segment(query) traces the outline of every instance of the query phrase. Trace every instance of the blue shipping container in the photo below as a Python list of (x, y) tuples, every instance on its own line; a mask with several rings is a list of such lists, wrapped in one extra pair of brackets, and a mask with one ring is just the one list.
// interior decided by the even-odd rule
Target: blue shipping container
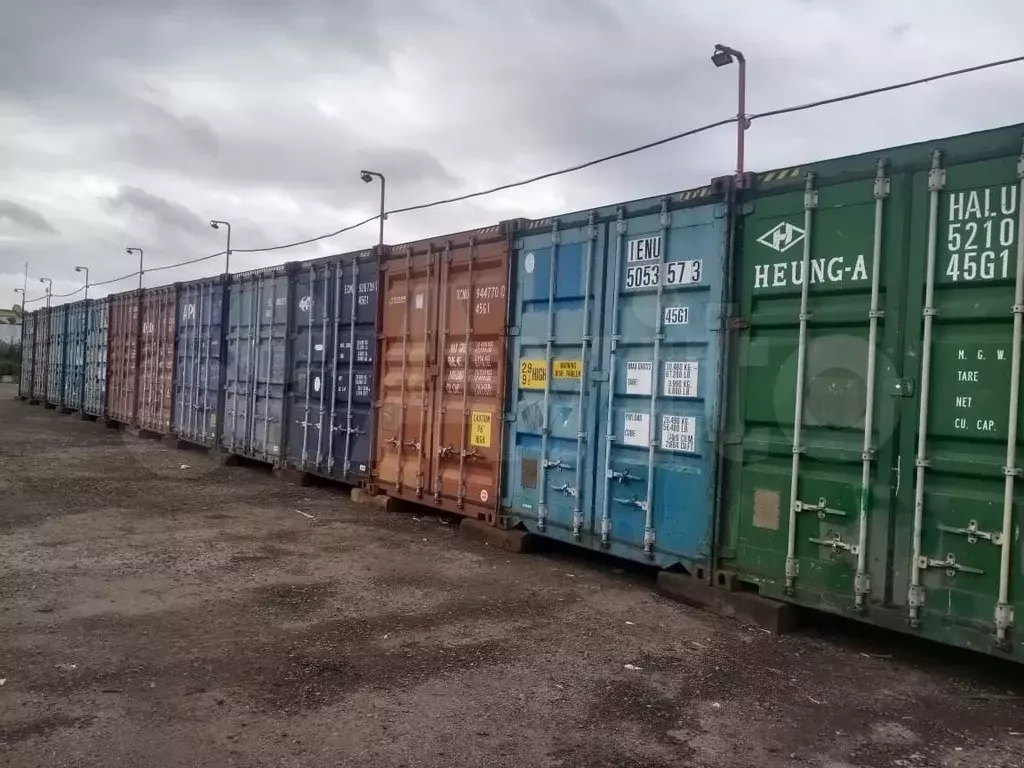
[(50, 316), (49, 330), (50, 338), (48, 365), (48, 373), (46, 381), (46, 401), (48, 405), (61, 406), (64, 392), (63, 384), (66, 371), (67, 343), (67, 304), (53, 307), (49, 310)]
[(290, 467), (333, 479), (357, 482), (369, 476), (371, 460), (374, 362), (378, 266), (373, 251), (364, 251), (301, 263), (292, 277), (293, 293), (291, 326), (285, 463)]
[(83, 391), (85, 367), (85, 351), (90, 302), (86, 299), (65, 305), (66, 311), (65, 336), (63, 362), (64, 372), (62, 378), (62, 406), (75, 411), (81, 411), (83, 407)]
[(88, 324), (85, 345), (85, 362), (83, 410), (86, 414), (100, 418), (107, 418), (107, 363), (109, 312), (110, 303), (109, 298), (90, 300), (88, 311)]
[(514, 260), (514, 300), (510, 318), (512, 339), (504, 500), (507, 521), (549, 537), (664, 567), (680, 564), (689, 569), (708, 562), (715, 496), (720, 367), (720, 311), (723, 303), (728, 224), (725, 204), (712, 203), (708, 187), (664, 198), (652, 198), (595, 211), (524, 223), (519, 232)]
[(177, 298), (176, 357), (174, 376), (174, 393), (175, 401), (172, 432), (178, 438), (201, 446), (215, 447), (219, 444), (223, 405), (222, 330), (224, 326), (224, 276), (215, 277), (182, 284)]
[(289, 378), (288, 363), (289, 312), (292, 264), (233, 275), (228, 288), (228, 319), (225, 331), (224, 415), (221, 442), (224, 451), (278, 465), (281, 461), (285, 434), (285, 387)]
[(32, 395), (34, 364), (35, 334), (38, 312), (24, 312), (22, 316), (21, 359), (18, 396), (23, 399), (30, 399)]

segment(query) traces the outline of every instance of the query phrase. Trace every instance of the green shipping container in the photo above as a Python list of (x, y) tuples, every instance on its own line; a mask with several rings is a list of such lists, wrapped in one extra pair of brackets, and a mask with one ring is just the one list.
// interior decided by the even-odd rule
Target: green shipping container
[(717, 533), (717, 583), (915, 633), (943, 642), (1024, 660), (1024, 549), (1019, 532), (1024, 521), (1024, 484), (1017, 455), (1024, 260), (1020, 202), (1024, 193), (1024, 124), (763, 174), (741, 202), (735, 221), (731, 367), (728, 381), (730, 410), (720, 439), (725, 465), (722, 512)]

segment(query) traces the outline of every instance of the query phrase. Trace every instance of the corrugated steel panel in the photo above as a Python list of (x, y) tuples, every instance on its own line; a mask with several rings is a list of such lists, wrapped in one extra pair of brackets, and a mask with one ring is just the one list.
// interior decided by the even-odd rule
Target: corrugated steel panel
[(31, 392), (32, 399), (41, 402), (45, 402), (47, 398), (47, 386), (50, 369), (50, 345), (51, 341), (50, 328), (50, 308), (44, 308), (36, 311), (36, 320), (33, 339), (34, 344), (33, 359), (33, 374)]
[(1024, 195), (1024, 125), (804, 166), (807, 176), (787, 183), (784, 176), (750, 197), (738, 227), (737, 278), (738, 345), (732, 368), (729, 464), (718, 567), (768, 595), (960, 645), (1024, 659), (1020, 617), (1024, 616), (1023, 545), (1018, 535), (1024, 491), (1019, 478), (1019, 392), (1024, 276), (1021, 200)]
[(140, 328), (140, 292), (136, 290), (112, 295), (110, 299), (108, 335), (108, 354), (107, 406), (109, 418), (127, 425), (136, 425), (137, 394)]
[(354, 482), (369, 477), (371, 461), (373, 392), (378, 265), (374, 252), (364, 251), (299, 264), (293, 277), (292, 330), (286, 461), (290, 466), (329, 478)]
[(173, 432), (177, 437), (199, 445), (215, 447), (219, 444), (223, 395), (222, 384), (223, 378), (222, 331), (224, 327), (225, 293), (225, 280), (222, 275), (204, 280), (182, 284), (178, 295), (177, 360), (174, 377), (175, 385), (175, 400)]
[(508, 296), (509, 236), (503, 226), (387, 248), (380, 262), (378, 330), (378, 363), (375, 483), (390, 495), (496, 523), (499, 509)]
[(137, 423), (140, 428), (163, 435), (169, 435), (171, 431), (174, 402), (174, 374), (178, 285), (174, 284), (145, 290), (142, 299), (141, 330), (139, 344), (139, 355)]
[(682, 565), (690, 570), (708, 561), (714, 507), (720, 348), (718, 315), (723, 301), (728, 222), (726, 205), (709, 202), (707, 196), (678, 196), (642, 200), (550, 220), (542, 230), (526, 225), (515, 247), (510, 394), (505, 495), (509, 520), (542, 535), (662, 567)]
[(85, 348), (84, 394), (83, 409), (85, 413), (102, 418), (107, 416), (108, 339), (110, 298), (90, 300), (87, 334)]
[(91, 301), (83, 300), (65, 305), (66, 315), (61, 405), (75, 411), (82, 410), (85, 367), (85, 351)]
[(234, 275), (228, 289), (228, 321), (224, 336), (227, 345), (224, 381), (224, 429), (221, 438), (222, 448), (228, 452), (277, 464), (281, 459), (285, 437), (285, 389), (288, 378), (288, 356), (290, 288), (289, 277), (293, 264), (275, 268)]
[(32, 397), (35, 343), (35, 330), (38, 316), (38, 312), (26, 312), (23, 316), (21, 344), (21, 366), (19, 380), (19, 397), (27, 399)]
[(48, 369), (46, 384), (46, 402), (51, 406), (62, 406), (63, 384), (65, 371), (66, 341), (67, 305), (59, 305), (50, 309), (48, 330), (50, 339), (49, 344)]

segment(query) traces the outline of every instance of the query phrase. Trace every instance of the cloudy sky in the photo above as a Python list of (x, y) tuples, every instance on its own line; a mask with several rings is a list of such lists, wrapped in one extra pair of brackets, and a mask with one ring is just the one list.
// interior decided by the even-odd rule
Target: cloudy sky
[[(235, 248), (264, 247), (334, 230), (375, 213), (378, 189), (360, 182), (358, 170), (365, 166), (387, 174), (389, 207), (414, 204), (527, 177), (717, 120), (735, 112), (735, 68), (714, 69), (708, 57), (716, 41), (742, 49), (748, 56), (750, 113), (1024, 53), (1024, 4), (1016, 0), (780, 0), (693, 2), (673, 0), (316, 0), (229, 2), (225, 0), (10, 0), (1, 12), (0, 40), (0, 306), (11, 306), (28, 259), (31, 297), (41, 292), (38, 276), (53, 278), (55, 294), (79, 287), (74, 265), (89, 265), (94, 283), (133, 271), (125, 246), (142, 246), (150, 267), (220, 251), (223, 235), (207, 227), (210, 217), (233, 221)], [(1024, 121), (1024, 65), (1014, 65), (904, 92), (757, 122), (748, 134), (748, 168), (764, 169)], [(733, 168), (734, 130), (731, 126), (588, 170), (473, 201), (388, 219), (387, 240), (398, 242), (523, 216), (540, 216), (697, 186)], [(271, 253), (234, 256), (234, 270), (367, 247), (377, 240), (373, 224), (319, 244)], [(220, 260), (146, 275), (147, 286), (197, 277), (220, 270)], [(130, 280), (93, 291), (93, 295), (134, 287)]]

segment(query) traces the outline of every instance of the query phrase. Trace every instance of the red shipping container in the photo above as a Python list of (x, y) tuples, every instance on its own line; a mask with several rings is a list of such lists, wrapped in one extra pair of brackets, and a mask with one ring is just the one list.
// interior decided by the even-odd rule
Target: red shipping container
[(140, 291), (131, 291), (110, 296), (108, 335), (108, 414), (110, 419), (128, 425), (136, 425), (137, 393), (137, 377), (139, 353), (140, 323)]
[(137, 382), (137, 402), (136, 423), (140, 428), (164, 435), (171, 434), (174, 399), (175, 332), (176, 328), (178, 285), (174, 284), (144, 290), (142, 301)]

